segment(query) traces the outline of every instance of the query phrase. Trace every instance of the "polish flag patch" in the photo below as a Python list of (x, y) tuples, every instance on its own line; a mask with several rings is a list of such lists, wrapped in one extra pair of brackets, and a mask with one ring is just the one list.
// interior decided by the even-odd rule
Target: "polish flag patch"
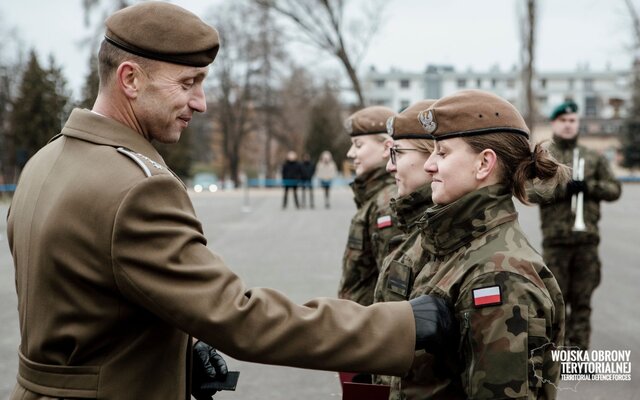
[(473, 301), (476, 308), (482, 307), (502, 304), (501, 291), (500, 286), (492, 286), (483, 288), (473, 289)]
[(385, 216), (382, 216), (377, 218), (377, 228), (380, 229), (392, 226), (392, 222), (390, 214)]

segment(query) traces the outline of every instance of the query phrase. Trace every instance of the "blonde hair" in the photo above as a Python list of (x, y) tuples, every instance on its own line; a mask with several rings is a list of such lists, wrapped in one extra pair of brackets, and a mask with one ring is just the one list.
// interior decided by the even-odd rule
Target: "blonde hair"
[(510, 188), (513, 195), (524, 204), (529, 204), (526, 192), (527, 183), (536, 180), (544, 183), (544, 187), (553, 187), (566, 184), (570, 176), (568, 167), (558, 162), (541, 143), (536, 143), (531, 151), (528, 139), (521, 135), (502, 133), (492, 133), (484, 135), (466, 137), (462, 138), (477, 154), (486, 149), (492, 149), (496, 153), (501, 174), (500, 180)]

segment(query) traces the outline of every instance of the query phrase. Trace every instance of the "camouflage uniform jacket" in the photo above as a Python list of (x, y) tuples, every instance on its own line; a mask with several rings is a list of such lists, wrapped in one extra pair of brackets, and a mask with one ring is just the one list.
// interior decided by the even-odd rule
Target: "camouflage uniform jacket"
[(423, 241), (424, 253), (428, 261), (416, 278), (410, 297), (414, 298), (422, 294), (431, 294), (447, 299), (453, 306), (455, 316), (460, 328), (460, 336), (455, 339), (455, 350), (439, 359), (423, 352), (416, 353), (417, 359), (408, 375), (402, 378), (394, 378), (392, 392), (400, 399), (554, 399), (556, 392), (555, 386), (559, 378), (559, 365), (551, 360), (552, 343), (561, 343), (564, 336), (564, 306), (561, 293), (556, 280), (544, 264), (540, 255), (532, 248), (517, 222), (517, 216), (510, 192), (503, 185), (493, 185), (468, 194), (448, 205), (427, 209)]
[(566, 187), (562, 186), (557, 187), (554, 192), (549, 195), (545, 195), (540, 191), (528, 191), (530, 202), (540, 203), (540, 211), (541, 225), (545, 246), (550, 245), (597, 244), (599, 240), (598, 222), (600, 218), (600, 201), (615, 201), (621, 196), (621, 184), (616, 179), (606, 158), (594, 151), (577, 144), (577, 139), (566, 140), (555, 137), (554, 142), (550, 147), (550, 151), (559, 162), (572, 166), (574, 147), (578, 147), (580, 157), (585, 159), (584, 177), (587, 187), (587, 192), (584, 198), (584, 206), (583, 210), (586, 232), (572, 232), (575, 216), (571, 209), (571, 197), (566, 195)]
[(363, 305), (369, 305), (373, 303), (373, 295), (378, 276), (379, 269), (384, 258), (394, 246), (394, 237), (400, 237), (401, 232), (397, 227), (397, 222), (390, 207), (390, 201), (396, 194), (395, 182), (392, 176), (386, 172), (384, 166), (357, 178), (351, 185), (358, 210), (352, 219), (349, 231), (348, 240), (343, 259), (342, 277), (338, 293), (340, 298), (349, 299)]
[[(398, 228), (403, 232), (402, 240), (392, 252), (384, 259), (375, 289), (374, 302), (397, 301), (408, 300), (409, 292), (413, 280), (424, 264), (422, 258), (423, 250), (421, 244), (422, 238), (421, 227), (426, 210), (433, 205), (431, 198), (431, 187), (428, 183), (407, 196), (391, 200), (391, 207), (398, 221)], [(392, 264), (396, 273), (403, 276), (393, 276), (397, 280), (389, 285), (389, 274)]]

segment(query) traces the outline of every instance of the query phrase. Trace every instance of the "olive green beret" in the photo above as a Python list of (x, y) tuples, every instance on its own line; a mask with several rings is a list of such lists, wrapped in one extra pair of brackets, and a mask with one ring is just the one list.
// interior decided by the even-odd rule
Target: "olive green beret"
[(355, 136), (375, 134), (387, 133), (386, 126), (386, 122), (389, 117), (395, 115), (394, 111), (387, 107), (381, 106), (370, 106), (356, 112), (346, 119), (344, 125), (347, 132), (350, 136)]
[(219, 39), (217, 31), (194, 14), (178, 6), (169, 3), (158, 1), (147, 1), (120, 10), (111, 15), (105, 22), (106, 27), (105, 40), (111, 44), (123, 50), (142, 57), (178, 64), (199, 67), (207, 66), (214, 60), (219, 48)]
[(492, 133), (508, 133), (519, 134), (529, 138), (529, 130), (522, 116), (512, 104), (500, 97), (492, 93), (479, 90), (463, 90), (437, 100), (431, 107), (419, 113), (418, 118), (427, 133), (433, 134), (435, 140), (441, 140), (458, 137), (474, 136)]
[(418, 119), (418, 116), (420, 112), (429, 108), (435, 101), (435, 100), (428, 99), (419, 101), (408, 107), (400, 113), (398, 115), (390, 117), (387, 121), (387, 133), (396, 140), (403, 139), (433, 139), (433, 135), (425, 132), (425, 129)]
[(561, 104), (556, 107), (552, 112), (550, 116), (550, 120), (552, 121), (564, 114), (572, 113), (576, 113), (578, 111), (578, 107), (576, 103), (572, 100), (568, 100)]

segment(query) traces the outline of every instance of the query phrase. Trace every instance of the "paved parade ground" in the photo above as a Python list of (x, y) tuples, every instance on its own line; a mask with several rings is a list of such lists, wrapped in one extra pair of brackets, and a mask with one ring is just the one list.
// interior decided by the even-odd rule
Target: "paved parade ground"
[[(212, 250), (220, 254), (230, 267), (250, 286), (270, 287), (281, 291), (298, 303), (320, 296), (335, 296), (340, 275), (341, 261), (350, 219), (355, 209), (348, 187), (337, 187), (332, 192), (332, 208), (325, 210), (319, 189), (315, 191), (316, 208), (296, 210), (290, 206), (288, 210), (281, 210), (281, 190), (254, 189), (248, 194), (241, 190), (193, 195), (193, 202)], [(603, 281), (594, 296), (592, 348), (600, 350), (631, 350), (632, 382), (561, 382), (560, 399), (640, 399), (640, 264), (640, 184), (625, 184), (621, 200), (615, 203), (603, 203), (600, 252), (603, 264)], [(332, 372), (312, 371), (247, 363), (227, 358), (231, 370), (241, 370), (237, 391), (218, 393), (214, 399), (272, 400), (289, 399), (319, 400), (340, 399), (341, 393), (336, 374)], [(5, 201), (0, 204), (0, 364), (0, 399), (7, 399), (15, 382), (17, 367), (18, 323), (13, 267), (6, 239), (6, 214), (9, 204)], [(521, 224), (536, 248), (541, 248), (537, 207), (519, 207)], [(238, 335), (260, 336), (260, 332), (237, 332)]]

